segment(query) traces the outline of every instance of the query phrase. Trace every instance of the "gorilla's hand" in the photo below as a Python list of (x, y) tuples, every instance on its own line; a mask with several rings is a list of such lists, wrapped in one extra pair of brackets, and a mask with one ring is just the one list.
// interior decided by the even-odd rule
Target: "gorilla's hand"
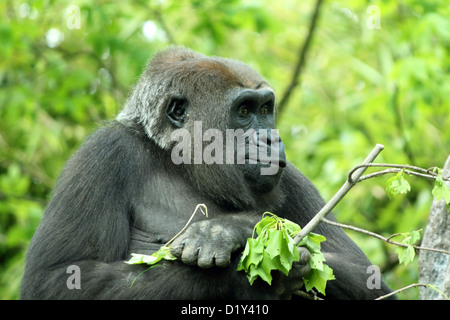
[(231, 264), (231, 254), (238, 249), (243, 247), (247, 238), (247, 234), (252, 231), (253, 221), (248, 227), (220, 223), (217, 218), (196, 222), (190, 225), (186, 231), (175, 240), (171, 246), (171, 253), (180, 260), (189, 265), (197, 265), (202, 268), (210, 268), (215, 266), (220, 267), (225, 267)]
[(291, 269), (287, 277), (281, 271), (272, 272), (272, 283), (269, 289), (269, 299), (291, 299), (293, 293), (303, 287), (303, 281), (302, 277), (309, 273), (310, 269), (309, 261), (311, 257), (310, 253), (307, 249), (303, 247), (298, 248), (300, 256), (299, 261), (293, 263), (292, 269)]

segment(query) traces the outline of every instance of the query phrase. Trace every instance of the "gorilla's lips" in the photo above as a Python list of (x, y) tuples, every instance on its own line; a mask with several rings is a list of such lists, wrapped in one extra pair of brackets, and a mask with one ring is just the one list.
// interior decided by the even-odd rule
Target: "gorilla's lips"
[[(257, 148), (247, 148), (245, 155), (245, 165), (259, 165), (261, 168), (261, 175), (273, 175), (277, 174), (279, 168), (285, 168), (287, 163), (284, 144), (280, 137), (277, 141), (273, 141), (268, 144), (259, 142)], [(275, 165), (277, 167), (272, 167)]]
[(272, 165), (276, 165), (282, 168), (286, 167), (287, 163), (287, 161), (285, 157), (279, 157), (275, 159), (270, 158), (262, 159), (257, 158), (246, 155), (245, 164), (248, 165), (253, 165), (259, 164), (265, 167)]

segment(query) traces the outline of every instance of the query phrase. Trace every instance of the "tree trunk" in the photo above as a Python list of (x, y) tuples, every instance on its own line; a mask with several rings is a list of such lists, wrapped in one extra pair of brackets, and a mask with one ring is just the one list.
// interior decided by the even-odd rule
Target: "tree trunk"
[[(450, 296), (450, 255), (422, 250), (419, 255), (419, 282), (433, 285), (448, 296)], [(426, 228), (421, 246), (433, 248), (439, 248), (445, 250), (450, 250), (450, 213), (446, 209), (444, 200), (438, 201), (434, 200), (430, 211), (429, 222)], [(419, 299), (424, 300), (441, 300), (446, 298), (442, 294), (430, 288), (420, 287), (419, 292)], [(443, 178), (450, 177), (450, 155), (444, 165)], [(450, 185), (447, 181), (447, 185)]]

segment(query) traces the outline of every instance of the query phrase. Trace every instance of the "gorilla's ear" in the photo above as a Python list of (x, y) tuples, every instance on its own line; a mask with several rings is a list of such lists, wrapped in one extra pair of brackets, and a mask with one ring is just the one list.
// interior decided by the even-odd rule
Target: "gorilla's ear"
[(183, 126), (186, 121), (188, 116), (189, 106), (188, 100), (183, 97), (179, 96), (175, 96), (170, 98), (166, 112), (168, 119), (176, 126), (180, 128)]

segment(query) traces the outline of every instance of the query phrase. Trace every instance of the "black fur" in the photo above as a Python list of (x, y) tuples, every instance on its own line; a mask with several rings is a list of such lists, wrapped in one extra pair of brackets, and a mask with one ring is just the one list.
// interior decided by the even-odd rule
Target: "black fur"
[[(170, 114), (171, 119), (165, 118), (167, 105), (174, 100), (166, 96), (147, 97), (155, 103), (153, 117), (157, 123), (139, 119), (142, 96), (132, 96), (123, 116), (93, 133), (68, 162), (61, 174), (41, 223), (32, 240), (28, 251), (21, 293), (22, 299), (241, 299), (290, 298), (293, 292), (301, 287), (301, 276), (308, 271), (309, 254), (301, 249), (301, 259), (288, 277), (275, 272), (272, 287), (258, 280), (251, 287), (243, 272), (235, 272), (241, 250), (263, 212), (269, 211), (304, 226), (324, 204), (314, 185), (288, 162), (277, 177), (262, 181), (268, 185), (263, 192), (246, 180), (242, 167), (235, 165), (175, 165), (172, 161), (166, 134), (176, 126), (189, 128), (194, 120), (212, 115), (204, 121), (223, 129), (229, 125), (230, 106), (236, 94), (225, 97), (224, 83), (234, 90), (244, 85), (257, 93), (262, 78), (241, 63), (205, 57), (183, 49), (174, 49), (157, 56), (153, 63), (163, 64), (165, 54), (167, 69), (164, 74), (162, 66), (150, 66), (162, 81), (154, 84), (146, 72), (136, 90), (149, 81), (160, 88), (167, 82), (171, 68), (186, 77), (191, 73), (202, 81), (189, 84), (197, 94), (190, 96), (186, 87), (175, 93), (173, 81), (165, 90), (154, 90), (159, 94), (173, 90), (172, 95), (189, 104), (189, 115), (179, 112)], [(371, 264), (354, 242), (341, 229), (321, 223), (315, 231), (324, 235), (328, 240), (322, 245), (328, 262), (338, 280), (328, 281), (326, 299), (371, 299), (391, 291), (383, 282), (381, 290), (369, 290), (366, 285), (367, 267)], [(210, 217), (206, 219), (198, 214), (185, 232), (173, 244), (172, 251), (180, 260), (164, 262), (142, 274), (146, 266), (125, 264), (131, 253), (151, 254), (181, 230), (199, 203), (206, 203)], [(206, 99), (218, 101), (214, 110), (200, 110), (198, 93), (208, 83), (198, 73), (206, 69), (213, 74), (217, 68), (222, 67), (220, 83), (213, 93), (205, 91)], [(67, 269), (71, 264), (80, 267), (81, 289), (69, 289)], [(141, 274), (132, 287), (129, 285)], [(194, 67), (183, 63), (197, 63)], [(190, 58), (178, 58), (184, 55)]]

